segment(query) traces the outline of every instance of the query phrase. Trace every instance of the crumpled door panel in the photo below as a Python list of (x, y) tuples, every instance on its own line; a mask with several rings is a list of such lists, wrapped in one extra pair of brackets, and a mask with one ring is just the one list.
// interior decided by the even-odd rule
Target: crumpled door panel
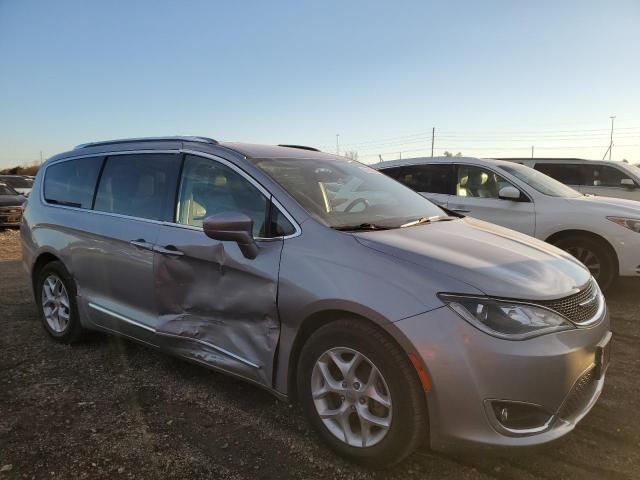
[(212, 240), (199, 231), (166, 226), (160, 235), (159, 244), (170, 244), (183, 252), (183, 256), (170, 256), (157, 253), (155, 259), (156, 296), (158, 312), (157, 336), (162, 337), (163, 346), (176, 354), (230, 371), (271, 387), (274, 356), (279, 339), (280, 327), (276, 303), (278, 271), (283, 240), (261, 242), (258, 257), (252, 260), (245, 258), (235, 243)]

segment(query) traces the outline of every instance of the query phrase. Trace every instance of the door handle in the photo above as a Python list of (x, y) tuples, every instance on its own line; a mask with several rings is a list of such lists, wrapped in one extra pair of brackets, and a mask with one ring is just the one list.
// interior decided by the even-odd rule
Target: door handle
[(173, 256), (183, 256), (184, 252), (181, 251), (176, 247), (172, 245), (168, 245), (164, 247), (156, 246), (153, 247), (153, 251), (164, 255)]
[(129, 242), (132, 245), (138, 248), (139, 248), (152, 251), (153, 249), (153, 244), (147, 242), (143, 239), (136, 239), (138, 240), (133, 240)]

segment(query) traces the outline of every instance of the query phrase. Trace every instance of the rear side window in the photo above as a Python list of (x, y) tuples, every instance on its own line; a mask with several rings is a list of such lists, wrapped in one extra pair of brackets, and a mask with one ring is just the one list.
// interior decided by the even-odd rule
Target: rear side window
[(171, 221), (180, 163), (179, 156), (171, 154), (133, 154), (131, 155), (119, 155), (108, 157), (101, 176), (96, 197), (94, 209), (100, 211), (154, 220)]
[(85, 158), (65, 161), (51, 165), (46, 170), (44, 182), (44, 197), (47, 202), (62, 205), (90, 209), (92, 205), (97, 178), (103, 161), (103, 157), (89, 157)]
[(419, 165), (390, 168), (382, 170), (383, 173), (391, 177), (417, 192), (423, 192), (453, 195), (453, 166), (450, 164), (430, 164), (428, 165)]
[(577, 164), (562, 164), (540, 163), (536, 163), (535, 170), (539, 171), (567, 185), (583, 185), (585, 184), (581, 165)]

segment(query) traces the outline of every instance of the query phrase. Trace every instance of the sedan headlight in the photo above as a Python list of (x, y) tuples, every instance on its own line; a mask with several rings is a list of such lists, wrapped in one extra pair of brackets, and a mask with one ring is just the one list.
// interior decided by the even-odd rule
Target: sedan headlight
[(606, 218), (619, 225), (629, 229), (635, 232), (640, 233), (640, 219), (627, 218), (621, 217), (613, 217), (611, 216)]
[(496, 300), (490, 298), (440, 294), (440, 299), (450, 308), (465, 320), (486, 333), (501, 338), (511, 340), (521, 340), (549, 333), (576, 328), (573, 324), (558, 314), (548, 309), (533, 305), (514, 302)]

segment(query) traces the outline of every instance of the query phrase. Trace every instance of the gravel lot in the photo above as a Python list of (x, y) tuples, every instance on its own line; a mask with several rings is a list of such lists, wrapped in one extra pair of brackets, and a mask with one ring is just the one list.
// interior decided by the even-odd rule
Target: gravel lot
[(260, 389), (126, 341), (95, 334), (83, 344), (71, 347), (56, 344), (48, 339), (39, 321), (21, 262), (17, 230), (0, 231), (0, 474), (0, 478), (260, 478), (269, 479), (292, 478), (519, 478), (640, 479), (640, 311), (639, 307), (640, 281), (619, 283), (608, 298), (614, 333), (613, 358), (603, 396), (587, 418), (569, 436), (542, 450), (512, 457), (445, 456), (421, 450), (399, 466), (383, 472), (369, 472), (341, 460), (321, 445), (296, 407), (281, 403)]

